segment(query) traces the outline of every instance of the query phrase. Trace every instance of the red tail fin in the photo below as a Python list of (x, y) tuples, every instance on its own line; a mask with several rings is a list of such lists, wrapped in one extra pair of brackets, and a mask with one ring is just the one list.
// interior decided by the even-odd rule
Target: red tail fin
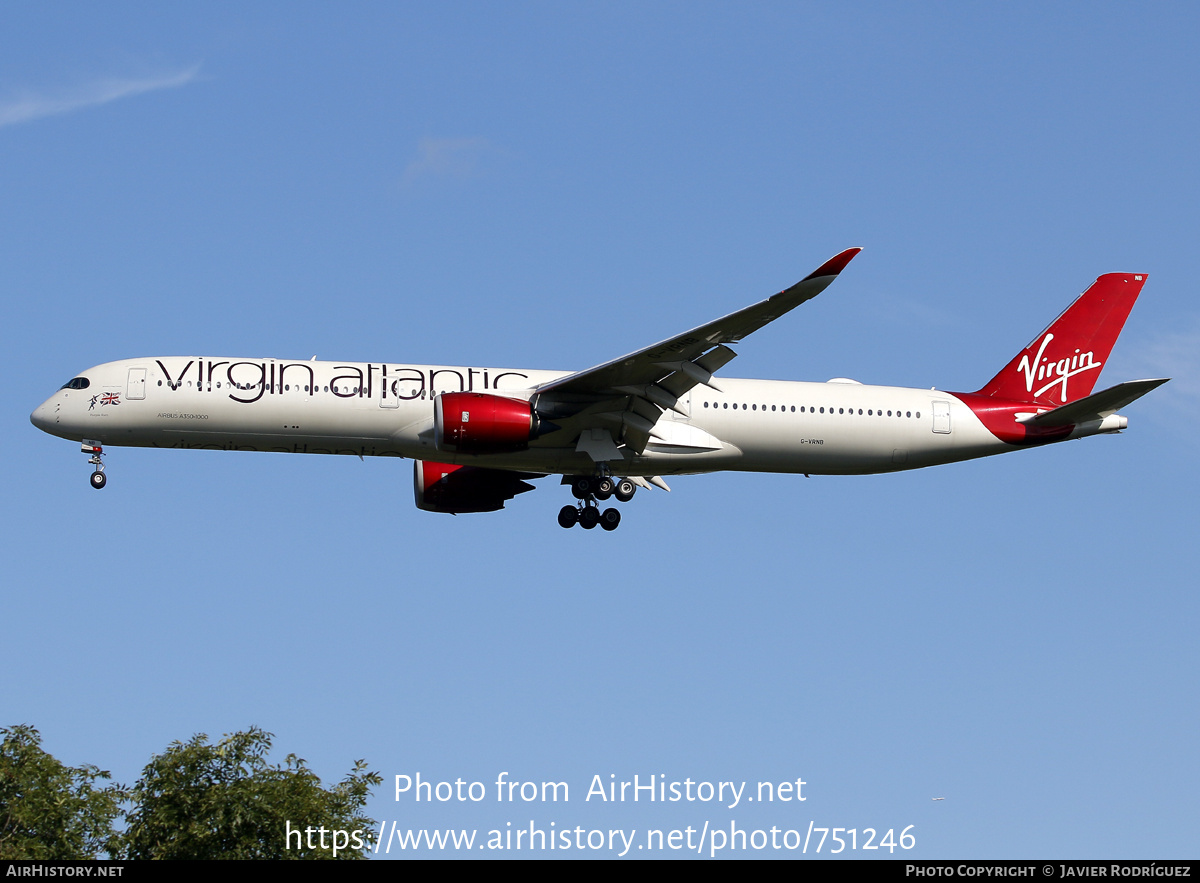
[(977, 394), (1056, 407), (1089, 395), (1144, 284), (1146, 274), (1109, 273), (1100, 277)]

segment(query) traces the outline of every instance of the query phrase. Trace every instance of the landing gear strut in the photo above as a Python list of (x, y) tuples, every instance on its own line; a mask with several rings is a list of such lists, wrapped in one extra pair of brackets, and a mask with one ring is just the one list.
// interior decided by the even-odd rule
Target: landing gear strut
[(93, 488), (98, 489), (104, 488), (106, 484), (106, 477), (102, 460), (103, 452), (101, 444), (90, 440), (86, 440), (81, 443), (81, 451), (92, 455), (87, 462), (95, 467), (90, 477), (90, 483)]

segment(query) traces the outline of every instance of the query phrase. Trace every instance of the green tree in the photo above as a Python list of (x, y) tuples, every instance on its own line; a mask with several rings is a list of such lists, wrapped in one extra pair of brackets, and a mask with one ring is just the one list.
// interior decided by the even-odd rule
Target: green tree
[(68, 767), (43, 750), (39, 731), (31, 726), (20, 725), (0, 729), (3, 739), (0, 745), (0, 859), (96, 859), (101, 852), (114, 853), (117, 848), (112, 822), (119, 815), (126, 791), (117, 784), (102, 786), (97, 784), (111, 778), (109, 773), (89, 764), (78, 768)]
[(129, 794), (133, 804), (119, 857), (130, 859), (241, 859), (362, 858), (373, 841), (375, 822), (363, 813), (371, 787), (381, 783), (381, 776), (367, 770), (365, 761), (357, 761), (351, 773), (339, 784), (327, 790), (302, 759), (289, 754), (284, 765), (270, 765), (266, 758), (273, 736), (254, 727), (247, 731), (230, 734), (214, 745), (201, 733), (186, 743), (174, 742), (164, 753), (153, 758)]

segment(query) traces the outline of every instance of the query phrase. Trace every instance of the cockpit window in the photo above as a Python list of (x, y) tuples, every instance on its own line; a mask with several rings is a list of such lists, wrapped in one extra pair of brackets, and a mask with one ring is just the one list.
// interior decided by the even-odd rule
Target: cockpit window
[(69, 381), (60, 388), (65, 389), (82, 390), (89, 387), (90, 381), (85, 377), (76, 377)]

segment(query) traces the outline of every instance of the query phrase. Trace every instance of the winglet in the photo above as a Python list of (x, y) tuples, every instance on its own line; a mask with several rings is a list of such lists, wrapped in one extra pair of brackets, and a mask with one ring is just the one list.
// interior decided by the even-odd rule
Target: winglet
[(831, 276), (837, 276), (862, 249), (858, 247), (853, 247), (845, 250), (828, 260), (812, 273), (803, 281), (820, 277)]

